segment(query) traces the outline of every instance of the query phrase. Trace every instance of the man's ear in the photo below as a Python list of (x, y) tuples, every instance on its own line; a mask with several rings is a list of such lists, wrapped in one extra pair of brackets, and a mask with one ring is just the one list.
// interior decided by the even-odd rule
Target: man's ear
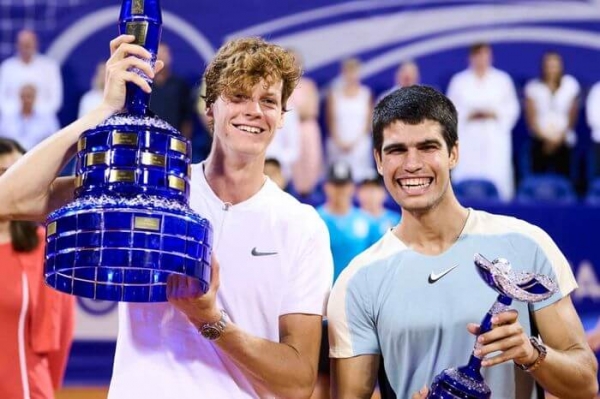
[(284, 125), (284, 123), (286, 111), (282, 111), (280, 119), (277, 124), (277, 129), (281, 129)]
[(451, 170), (455, 168), (458, 163), (459, 159), (459, 145), (458, 140), (452, 148), (451, 147), (449, 158), (449, 165)]
[(383, 176), (383, 173), (382, 162), (380, 154), (377, 149), (373, 149), (373, 152), (376, 163), (376, 167), (379, 174)]
[(207, 119), (207, 120), (211, 121), (215, 118), (214, 117), (212, 106), (212, 103), (210, 106), (206, 106), (205, 110), (204, 111), (205, 115)]

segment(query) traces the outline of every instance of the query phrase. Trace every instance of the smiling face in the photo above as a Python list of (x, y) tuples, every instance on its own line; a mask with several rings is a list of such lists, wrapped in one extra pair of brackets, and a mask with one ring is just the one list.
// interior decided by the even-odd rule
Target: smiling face
[(232, 91), (230, 95), (222, 94), (207, 110), (207, 118), (214, 127), (215, 145), (223, 151), (232, 155), (249, 156), (264, 156), (267, 147), (272, 140), (276, 130), (283, 126), (282, 82), (278, 81), (270, 85), (266, 81), (262, 80), (252, 88), (251, 92), (237, 91)]
[(458, 161), (458, 145), (453, 146), (449, 151), (443, 137), (441, 124), (427, 119), (416, 125), (395, 121), (383, 129), (383, 140), (381, 153), (375, 152), (378, 171), (383, 175), (385, 184), (389, 192), (402, 209), (411, 212), (425, 212), (434, 208), (446, 198), (453, 195), (450, 185), (450, 171)]

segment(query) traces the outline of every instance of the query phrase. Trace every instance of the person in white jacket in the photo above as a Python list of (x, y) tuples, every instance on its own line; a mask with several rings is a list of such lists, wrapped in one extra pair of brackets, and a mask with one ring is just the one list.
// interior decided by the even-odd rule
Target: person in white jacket
[(452, 177), (454, 182), (469, 179), (485, 179), (494, 183), (502, 199), (506, 201), (512, 199), (514, 192), (512, 131), (517, 121), (520, 109), (518, 100), (512, 80), (508, 74), (492, 66), (492, 49), (487, 43), (479, 43), (471, 46), (469, 56), (469, 68), (453, 76), (450, 82), (447, 94), (457, 108), (459, 117), (458, 119), (461, 163), (453, 170)]

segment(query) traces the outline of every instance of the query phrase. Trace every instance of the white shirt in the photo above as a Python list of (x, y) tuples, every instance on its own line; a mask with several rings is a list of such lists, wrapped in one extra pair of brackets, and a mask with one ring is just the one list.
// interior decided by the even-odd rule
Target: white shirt
[[(504, 72), (491, 67), (481, 78), (470, 69), (458, 73), (451, 79), (448, 89), (448, 96), (456, 107), (458, 114), (459, 161), (452, 173), (453, 180), (457, 182), (468, 179), (487, 179), (495, 184), (503, 200), (510, 200), (514, 193), (514, 183), (512, 157), (512, 130), (518, 119), (520, 107), (513, 83), (509, 75)], [(474, 120), (468, 120), (469, 115), (476, 111), (490, 111), (495, 113), (496, 119)]]
[(15, 56), (7, 59), (0, 65), (0, 111), (4, 114), (17, 112), (20, 108), (20, 91), (22, 87), (27, 84), (31, 84), (35, 86), (37, 90), (36, 96), (35, 109), (47, 113), (55, 113), (60, 109), (63, 99), (63, 94), (62, 79), (58, 64), (53, 60), (41, 54), (37, 54), (32, 59), (30, 63), (26, 64), (19, 58)]
[(592, 86), (587, 99), (586, 106), (586, 112), (587, 122), (589, 125), (591, 130), (592, 140), (596, 143), (600, 143), (600, 81)]
[[(552, 137), (559, 135), (568, 128), (570, 111), (574, 102), (580, 93), (580, 86), (576, 79), (569, 75), (564, 75), (557, 90), (553, 94), (548, 86), (538, 79), (531, 80), (526, 85), (524, 90), (526, 98), (530, 99), (534, 104), (536, 112), (537, 124), (544, 132)], [(572, 146), (576, 143), (576, 136), (574, 131), (570, 129), (567, 134), (567, 143)]]
[[(333, 268), (327, 228), (313, 208), (300, 203), (267, 179), (260, 191), (246, 201), (227, 208), (209, 187), (200, 164), (192, 167), (193, 176), (191, 188), (191, 207), (201, 215), (211, 221), (214, 231), (213, 249), (219, 262), (221, 281), (217, 301), (238, 327), (252, 335), (279, 342), (279, 316), (292, 313), (323, 314), (327, 297), (332, 283)], [(238, 367), (215, 345), (201, 336), (184, 315), (168, 303), (143, 304), (121, 303), (119, 309), (119, 330), (113, 375), (109, 395), (110, 399), (142, 398), (146, 399), (251, 398), (272, 398), (273, 396), (256, 390)], [(260, 252), (277, 252), (267, 256), (252, 256), (253, 247)]]
[(15, 140), (27, 150), (32, 148), (47, 137), (58, 131), (60, 127), (57, 117), (52, 113), (46, 113), (38, 111), (34, 111), (31, 115), (25, 117), (20, 113), (13, 113), (5, 114), (0, 117), (0, 136), (10, 138)]

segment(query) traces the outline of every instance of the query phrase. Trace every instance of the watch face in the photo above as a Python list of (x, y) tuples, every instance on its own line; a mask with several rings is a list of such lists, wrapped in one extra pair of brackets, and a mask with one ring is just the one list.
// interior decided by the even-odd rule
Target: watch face
[(221, 333), (221, 331), (217, 328), (213, 326), (207, 325), (202, 327), (201, 334), (204, 337), (210, 340), (214, 340), (220, 337)]

